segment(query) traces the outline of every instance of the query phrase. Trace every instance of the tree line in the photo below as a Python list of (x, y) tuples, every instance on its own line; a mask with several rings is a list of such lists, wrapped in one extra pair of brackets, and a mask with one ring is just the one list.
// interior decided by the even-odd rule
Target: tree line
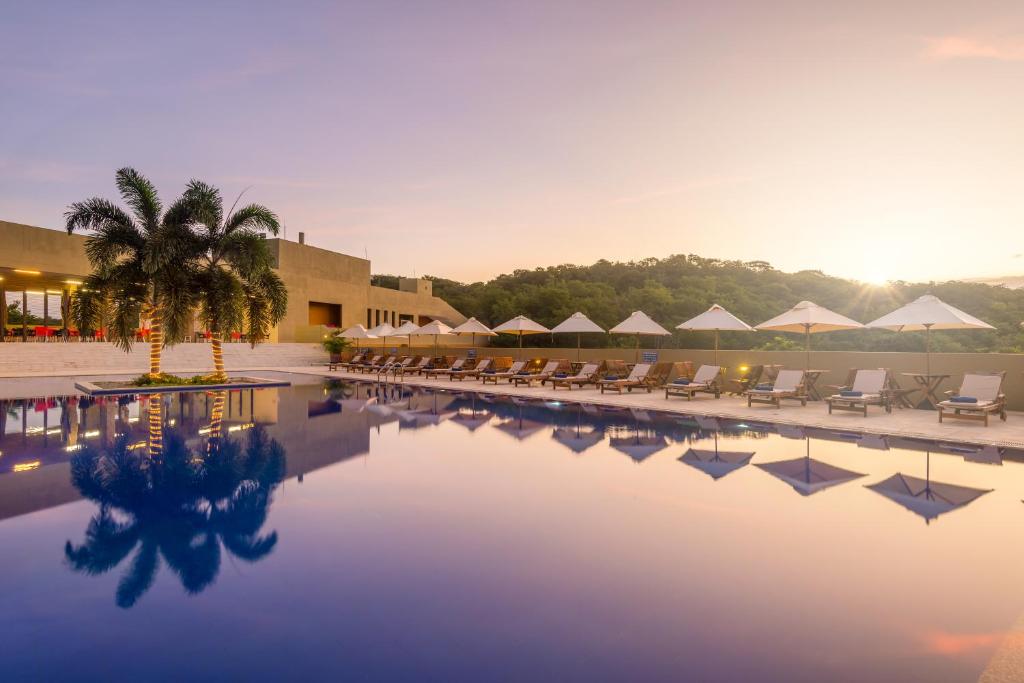
[[(711, 348), (713, 333), (674, 330), (675, 326), (718, 303), (753, 326), (791, 308), (801, 300), (810, 300), (865, 324), (922, 295), (929, 293), (997, 327), (994, 331), (932, 332), (932, 350), (947, 352), (1024, 352), (1024, 290), (960, 281), (917, 283), (898, 281), (878, 286), (826, 275), (819, 270), (784, 273), (763, 261), (720, 260), (680, 254), (627, 262), (599, 261), (591, 265), (564, 265), (512, 271), (485, 282), (464, 283), (440, 277), (431, 277), (434, 292), (464, 314), (493, 327), (521, 313), (550, 328), (579, 310), (607, 330), (636, 310), (642, 310), (672, 332), (673, 336), (649, 344), (680, 348)], [(895, 333), (882, 330), (860, 330), (815, 335), (814, 348), (825, 350), (919, 351), (924, 349), (924, 335)], [(722, 333), (720, 345), (724, 349), (786, 350), (804, 348), (801, 336), (774, 332)], [(585, 335), (584, 344), (597, 347), (631, 346), (635, 341), (618, 335)], [(529, 343), (541, 346), (574, 344), (576, 340), (535, 334)], [(377, 275), (374, 282), (397, 287), (397, 276)], [(512, 346), (516, 339), (502, 335), (491, 340), (493, 345)]]

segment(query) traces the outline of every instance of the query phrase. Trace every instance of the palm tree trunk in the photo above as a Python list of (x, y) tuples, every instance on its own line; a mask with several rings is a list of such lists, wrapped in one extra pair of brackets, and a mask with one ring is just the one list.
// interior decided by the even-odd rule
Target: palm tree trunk
[(163, 339), (162, 330), (162, 316), (159, 307), (153, 307), (150, 324), (150, 366), (149, 377), (156, 379), (161, 373), (161, 367)]
[(211, 343), (214, 365), (214, 371), (213, 378), (219, 381), (226, 381), (227, 377), (225, 371), (223, 359), (222, 336), (220, 332), (211, 332)]

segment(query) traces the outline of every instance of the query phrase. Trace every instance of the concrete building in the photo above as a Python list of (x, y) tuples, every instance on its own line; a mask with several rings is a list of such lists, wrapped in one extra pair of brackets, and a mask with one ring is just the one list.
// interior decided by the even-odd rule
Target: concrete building
[[(304, 238), (300, 232), (300, 242), (292, 242), (280, 239), (267, 239), (276, 269), (288, 288), (289, 303), (287, 316), (271, 334), (271, 342), (314, 342), (320, 340), (326, 327), (346, 327), (359, 323), (372, 327), (386, 321), (396, 326), (409, 319), (421, 324), (437, 319), (455, 325), (466, 318), (440, 298), (433, 296), (431, 281), (421, 279), (402, 279), (398, 290), (371, 286), (371, 261), (304, 244)], [(0, 221), (0, 300), (24, 304), (41, 299), (45, 317), (59, 321), (65, 318), (70, 295), (91, 270), (85, 252), (86, 236), (4, 221)], [(0, 330), (13, 329), (6, 320), (6, 305), (0, 308)], [(20, 340), (21, 325), (12, 330)], [(60, 321), (50, 325), (61, 327)]]

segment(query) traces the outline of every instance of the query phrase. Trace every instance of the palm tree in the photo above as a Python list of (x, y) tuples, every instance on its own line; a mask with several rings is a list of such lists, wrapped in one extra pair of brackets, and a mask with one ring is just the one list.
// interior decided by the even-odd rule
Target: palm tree
[(67, 231), (91, 230), (86, 245), (86, 253), (94, 271), (83, 284), (83, 293), (72, 307), (77, 321), (85, 329), (96, 327), (104, 302), (109, 300), (112, 310), (108, 338), (126, 351), (130, 350), (140, 319), (150, 319), (150, 377), (157, 378), (161, 372), (161, 352), (165, 343), (173, 343), (185, 334), (194, 306), (194, 297), (187, 268), (182, 267), (179, 250), (183, 243), (181, 239), (191, 222), (190, 203), (182, 196), (164, 211), (154, 185), (133, 168), (122, 168), (115, 173), (116, 186), (129, 211), (108, 200), (96, 197), (71, 204), (65, 215)]
[(278, 235), (280, 222), (274, 213), (263, 205), (250, 204), (236, 210), (234, 204), (225, 216), (221, 194), (215, 187), (199, 181), (191, 181), (186, 189), (185, 198), (189, 201), (197, 224), (191, 232), (189, 251), (191, 262), (188, 270), (194, 278), (193, 286), (199, 298), (201, 320), (211, 335), (215, 379), (226, 380), (222, 352), (222, 343), (225, 336), (244, 328), (252, 347), (268, 338), (271, 328), (284, 317), (287, 309), (287, 291), (283, 282), (273, 269), (272, 255), (266, 245), (265, 234)]

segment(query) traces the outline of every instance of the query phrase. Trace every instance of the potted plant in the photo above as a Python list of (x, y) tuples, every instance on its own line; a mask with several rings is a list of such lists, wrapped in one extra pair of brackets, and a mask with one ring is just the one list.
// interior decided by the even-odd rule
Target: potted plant
[(321, 343), (323, 348), (330, 356), (330, 363), (337, 363), (341, 361), (342, 353), (351, 346), (351, 342), (347, 338), (343, 337), (336, 333), (333, 333), (325, 336)]

